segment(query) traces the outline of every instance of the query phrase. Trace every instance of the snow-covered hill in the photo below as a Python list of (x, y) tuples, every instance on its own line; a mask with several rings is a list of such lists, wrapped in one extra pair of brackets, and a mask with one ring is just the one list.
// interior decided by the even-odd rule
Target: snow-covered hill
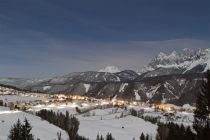
[[(155, 125), (149, 122), (144, 121), (143, 119), (131, 116), (129, 116), (122, 118), (116, 119), (116, 116), (120, 116), (120, 112), (119, 114), (113, 114), (103, 115), (101, 121), (101, 117), (100, 115), (98, 116), (83, 117), (79, 117), (80, 123), (81, 123), (80, 128), (78, 133), (81, 135), (86, 136), (92, 140), (94, 140), (95, 139), (97, 134), (100, 134), (104, 136), (108, 133), (112, 133), (113, 137), (117, 140), (132, 140), (133, 138), (138, 139), (140, 134), (143, 132), (143, 133), (148, 134), (154, 139), (156, 135), (157, 125)], [(97, 111), (94, 110), (94, 111), (97, 115)]]
[(201, 73), (207, 71), (209, 68), (210, 70), (210, 50), (209, 48), (207, 49), (200, 49), (196, 50), (188, 49), (184, 49), (180, 52), (178, 53), (174, 51), (171, 54), (159, 53), (159, 55), (154, 58), (145, 68), (141, 70), (141, 73), (147, 73), (143, 76), (147, 77), (150, 77), (164, 75), (178, 74), (195, 73)]
[(64, 139), (68, 139), (68, 136), (65, 131), (53, 125), (46, 121), (42, 120), (39, 117), (29, 114), (19, 111), (10, 111), (9, 108), (4, 107), (0, 107), (0, 139), (3, 140), (7, 140), (11, 126), (15, 123), (16, 123), (19, 118), (23, 123), (23, 121), (26, 117), (32, 125), (32, 133), (35, 137), (35, 139), (40, 138), (38, 139), (45, 140), (52, 140), (57, 138), (57, 132), (61, 132)]

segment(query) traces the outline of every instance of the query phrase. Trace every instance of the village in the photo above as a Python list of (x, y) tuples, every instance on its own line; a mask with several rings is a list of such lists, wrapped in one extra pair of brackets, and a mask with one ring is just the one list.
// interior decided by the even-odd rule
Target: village
[[(99, 129), (105, 135), (109, 130), (108, 126), (103, 124), (110, 123), (111, 129), (114, 131), (119, 131), (119, 136), (117, 133), (115, 137), (122, 138), (122, 129), (129, 129), (130, 134), (126, 134), (126, 137), (130, 139), (134, 136), (138, 136), (139, 135), (135, 130), (142, 125), (143, 128), (145, 125), (153, 130), (152, 132), (144, 130), (148, 133), (151, 133), (152, 137), (155, 137), (158, 122), (173, 122), (179, 124), (183, 124), (187, 126), (192, 126), (193, 120), (193, 115), (194, 107), (190, 106), (191, 105), (178, 106), (171, 104), (153, 104), (145, 103), (139, 100), (126, 100), (114, 98), (114, 99), (106, 98), (108, 99), (98, 99), (91, 97), (82, 96), (76, 95), (54, 94), (48, 94), (28, 92), (15, 90), (10, 88), (0, 87), (0, 106), (2, 110), (0, 110), (0, 115), (5, 118), (1, 120), (1, 123), (4, 124), (7, 116), (14, 117), (19, 114), (25, 114), (18, 117), (23, 118), (29, 114), (31, 119), (37, 117), (36, 113), (42, 110), (47, 110), (59, 113), (64, 113), (64, 114), (68, 111), (70, 115), (74, 116), (80, 121), (81, 125), (79, 132), (82, 135), (87, 135), (90, 133), (86, 130), (90, 127), (96, 128), (90, 138), (95, 139)], [(38, 126), (35, 123), (34, 125), (38, 130)]]
[(44, 108), (49, 106), (58, 107), (64, 105), (68, 107), (79, 107), (84, 108), (90, 110), (94, 108), (103, 108), (118, 107), (122, 108), (127, 107), (133, 107), (150, 108), (154, 109), (155, 111), (159, 111), (168, 112), (166, 111), (175, 112), (187, 112), (192, 113), (194, 109), (194, 108), (188, 105), (185, 105), (181, 107), (170, 104), (150, 104), (139, 101), (141, 100), (137, 100), (131, 101), (132, 100), (113, 99), (107, 98), (109, 99), (98, 99), (91, 97), (82, 96), (76, 95), (52, 94), (35, 93), (19, 91), (12, 89), (8, 88), (0, 87), (0, 106), (5, 106), (10, 108), (10, 110), (20, 110), (28, 112), (33, 112), (34, 107), (38, 106), (42, 106)]

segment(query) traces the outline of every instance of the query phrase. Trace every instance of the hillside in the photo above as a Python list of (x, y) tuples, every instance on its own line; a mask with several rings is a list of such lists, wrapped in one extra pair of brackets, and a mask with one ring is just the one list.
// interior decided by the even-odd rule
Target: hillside
[(126, 99), (139, 100), (152, 103), (154, 102), (173, 103), (178, 105), (182, 105), (187, 103), (191, 104), (195, 103), (196, 98), (196, 94), (199, 89), (202, 80), (203, 74), (206, 70), (210, 68), (210, 49), (201, 49), (195, 50), (185, 49), (179, 53), (173, 52), (169, 55), (161, 53), (150, 62), (142, 71), (140, 75), (137, 72), (130, 70), (119, 71), (119, 69), (115, 67), (108, 67), (103, 69), (98, 72), (94, 71), (80, 72), (76, 72), (72, 73), (62, 76), (58, 76), (50, 79), (44, 80), (17, 79), (13, 78), (7, 79), (0, 79), (0, 83), (17, 87), (22, 89), (31, 91), (35, 92), (52, 93), (62, 93), (70, 95), (78, 95), (91, 96), (97, 98), (115, 98)]

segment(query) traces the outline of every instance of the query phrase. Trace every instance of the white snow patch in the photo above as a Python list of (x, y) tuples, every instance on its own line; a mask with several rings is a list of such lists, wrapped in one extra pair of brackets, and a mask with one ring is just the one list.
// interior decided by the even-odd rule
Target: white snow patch
[(120, 79), (117, 75), (117, 81), (120, 81)]
[(181, 86), (185, 84), (186, 80), (184, 79), (177, 79), (177, 83), (178, 81), (180, 86)]
[(88, 90), (89, 92), (90, 85), (91, 84), (83, 84), (85, 88), (87, 94)]
[(136, 100), (141, 100), (141, 98), (138, 93), (138, 90), (134, 90)]
[(114, 100), (117, 98), (117, 95), (116, 95), (111, 99)]
[(44, 85), (43, 90), (47, 90), (51, 89), (51, 86), (45, 86)]
[(100, 74), (101, 73), (97, 73), (95, 76), (96, 79)]
[(114, 73), (120, 72), (120, 70), (115, 66), (108, 66), (100, 70), (99, 71), (99, 72), (103, 72)]
[(195, 110), (196, 108), (188, 104), (184, 104), (182, 107), (182, 108), (187, 110), (187, 109), (191, 110)]
[(151, 90), (147, 92), (146, 93), (146, 94), (148, 98), (152, 98), (153, 96), (161, 85), (159, 84), (156, 86), (151, 86)]
[(124, 92), (125, 85), (126, 86), (128, 86), (128, 83), (123, 83), (125, 84), (121, 84), (119, 91), (120, 92)]

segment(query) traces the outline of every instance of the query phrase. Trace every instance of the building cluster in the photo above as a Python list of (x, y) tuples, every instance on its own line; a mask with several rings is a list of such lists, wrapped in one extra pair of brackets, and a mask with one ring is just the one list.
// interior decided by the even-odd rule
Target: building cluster
[[(34, 93), (19, 91), (13, 89), (2, 87), (0, 87), (0, 106), (6, 106), (11, 108), (9, 109), (17, 109), (26, 111), (30, 111), (35, 106), (41, 106), (46, 107), (51, 106), (58, 107), (61, 105), (65, 105), (70, 107), (75, 106), (80, 106), (82, 107), (91, 104), (100, 108), (106, 108), (110, 106), (124, 107), (127, 106), (144, 106), (149, 107), (149, 106), (155, 109), (155, 110), (168, 111), (186, 111), (190, 112), (194, 111), (190, 108), (188, 109), (171, 105), (169, 104), (146, 104), (139, 101), (135, 101), (119, 99), (109, 99), (111, 98), (103, 99), (98, 99), (91, 97), (82, 96), (76, 95), (54, 94), (50, 94)], [(16, 96), (18, 97), (17, 101), (16, 99), (11, 100), (7, 99), (7, 96)]]

